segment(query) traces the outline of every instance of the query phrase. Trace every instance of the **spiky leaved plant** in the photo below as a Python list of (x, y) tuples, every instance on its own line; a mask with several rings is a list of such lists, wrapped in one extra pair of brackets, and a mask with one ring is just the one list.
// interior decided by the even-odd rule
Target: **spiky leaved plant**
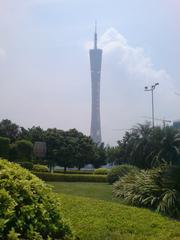
[(108, 182), (111, 184), (118, 180), (122, 177), (131, 172), (135, 172), (140, 170), (136, 167), (132, 165), (126, 164), (121, 164), (123, 165), (119, 165), (115, 166), (108, 172), (107, 177)]
[(114, 197), (119, 198), (124, 200), (128, 203), (137, 206), (143, 207), (147, 207), (163, 214), (173, 217), (180, 217), (180, 166), (161, 166), (161, 167), (148, 170), (143, 170), (139, 172), (130, 173), (126, 175), (113, 185), (113, 193)]

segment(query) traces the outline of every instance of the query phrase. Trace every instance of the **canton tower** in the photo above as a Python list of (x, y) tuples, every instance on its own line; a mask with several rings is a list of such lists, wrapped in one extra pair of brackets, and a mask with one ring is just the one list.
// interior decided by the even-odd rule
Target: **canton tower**
[(97, 36), (96, 27), (95, 25), (94, 42), (94, 48), (89, 50), (90, 58), (91, 80), (92, 97), (91, 116), (91, 126), (90, 135), (94, 142), (99, 144), (100, 142), (101, 144), (101, 129), (100, 110), (100, 83), (101, 71), (102, 53), (102, 49), (98, 49), (97, 46)]

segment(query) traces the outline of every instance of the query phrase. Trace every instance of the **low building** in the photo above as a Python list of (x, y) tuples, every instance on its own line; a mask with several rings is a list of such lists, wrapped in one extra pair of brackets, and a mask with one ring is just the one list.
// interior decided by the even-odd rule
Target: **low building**
[(180, 129), (180, 120), (176, 120), (178, 121), (173, 121), (173, 127), (177, 129)]

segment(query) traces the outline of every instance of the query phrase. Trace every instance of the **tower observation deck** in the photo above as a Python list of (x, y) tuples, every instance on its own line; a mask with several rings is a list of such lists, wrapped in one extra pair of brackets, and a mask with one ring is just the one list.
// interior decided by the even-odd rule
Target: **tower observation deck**
[(90, 58), (91, 80), (92, 97), (91, 116), (91, 126), (90, 135), (94, 142), (99, 144), (100, 142), (101, 144), (101, 129), (100, 110), (100, 83), (101, 73), (102, 53), (102, 49), (98, 49), (97, 46), (97, 35), (96, 28), (95, 26), (94, 41), (94, 48), (89, 50)]

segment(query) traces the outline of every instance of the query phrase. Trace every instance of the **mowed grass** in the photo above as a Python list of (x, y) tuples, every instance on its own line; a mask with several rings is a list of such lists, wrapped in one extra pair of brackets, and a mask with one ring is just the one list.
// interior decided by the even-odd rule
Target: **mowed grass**
[(71, 224), (79, 240), (180, 240), (180, 222), (174, 221), (155, 213), (151, 212), (150, 210), (132, 207), (112, 201), (111, 192), (111, 186), (103, 183), (52, 183), (55, 187), (55, 191), (59, 193), (59, 197), (62, 204), (62, 210), (65, 217)]
[(86, 197), (104, 200), (109, 201), (113, 201), (112, 194), (112, 186), (107, 183), (93, 183), (75, 182), (48, 182), (48, 184), (52, 185), (55, 192), (60, 193), (68, 194), (69, 195)]
[(150, 211), (146, 209), (142, 209), (128, 206), (118, 203), (111, 202), (100, 200), (96, 200), (91, 198), (77, 197), (76, 196), (60, 194), (60, 198), (62, 203), (64, 216), (69, 219), (76, 234), (81, 240), (180, 240), (180, 223), (168, 219)]

